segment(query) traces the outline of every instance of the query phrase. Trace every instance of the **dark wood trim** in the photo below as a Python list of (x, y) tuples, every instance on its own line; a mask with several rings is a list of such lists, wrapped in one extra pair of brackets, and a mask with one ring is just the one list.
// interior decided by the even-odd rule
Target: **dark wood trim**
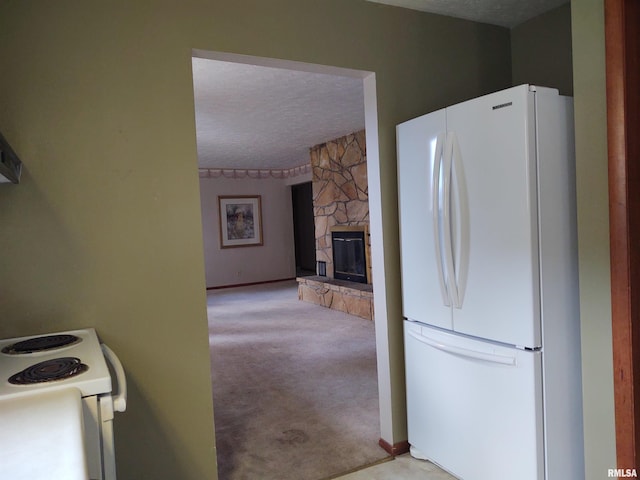
[(636, 290), (640, 290), (640, 106), (640, 95), (637, 88), (640, 83), (640, 3), (636, 0), (605, 0), (606, 77), (609, 175), (609, 190), (612, 314), (613, 354), (616, 432), (617, 468), (636, 468), (640, 457), (640, 370), (640, 326), (639, 322), (640, 298)]
[(403, 441), (392, 445), (383, 439), (381, 437), (379, 440), (379, 446), (383, 448), (386, 452), (393, 456), (400, 455), (409, 452), (410, 446), (408, 441)]
[(249, 286), (267, 284), (295, 280), (295, 277), (288, 278), (280, 279), (265, 281), (253, 282), (237, 284), (227, 285), (212, 287), (207, 287), (206, 289), (207, 291), (212, 290), (231, 288)]

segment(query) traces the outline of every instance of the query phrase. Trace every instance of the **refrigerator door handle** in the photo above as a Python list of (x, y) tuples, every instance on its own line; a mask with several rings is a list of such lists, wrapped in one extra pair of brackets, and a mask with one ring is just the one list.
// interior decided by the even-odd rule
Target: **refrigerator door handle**
[(448, 288), (452, 302), (456, 307), (458, 304), (458, 295), (455, 274), (453, 251), (452, 226), (451, 215), (452, 215), (451, 204), (452, 177), (453, 145), (454, 138), (452, 133), (447, 133), (443, 156), (443, 199), (443, 222), (444, 236), (444, 257), (446, 264), (446, 273)]
[(442, 236), (440, 220), (441, 182), (441, 169), (443, 158), (444, 133), (440, 133), (437, 137), (435, 151), (433, 161), (432, 188), (433, 229), (436, 261), (438, 278), (443, 302), (446, 307), (451, 305), (449, 292), (445, 281), (442, 250)]
[(455, 270), (456, 295), (454, 299), (454, 306), (461, 309), (463, 302), (465, 293), (469, 267), (470, 233), (469, 206), (467, 188), (459, 143), (456, 134), (451, 132), (452, 140), (452, 166), (453, 171), (452, 176), (455, 180), (455, 198), (456, 214), (455, 218), (456, 224), (456, 242), (455, 255), (453, 263)]
[(444, 352), (471, 359), (476, 360), (510, 366), (516, 366), (516, 360), (515, 356), (509, 356), (496, 354), (469, 349), (448, 344), (442, 342), (416, 333), (409, 330), (408, 335), (420, 342)]

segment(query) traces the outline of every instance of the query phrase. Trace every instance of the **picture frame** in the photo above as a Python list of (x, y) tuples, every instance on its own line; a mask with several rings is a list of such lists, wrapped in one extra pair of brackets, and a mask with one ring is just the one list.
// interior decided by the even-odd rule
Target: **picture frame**
[(261, 195), (242, 195), (240, 196), (218, 196), (219, 214), (220, 248), (226, 248), (256, 246), (263, 246), (262, 229)]

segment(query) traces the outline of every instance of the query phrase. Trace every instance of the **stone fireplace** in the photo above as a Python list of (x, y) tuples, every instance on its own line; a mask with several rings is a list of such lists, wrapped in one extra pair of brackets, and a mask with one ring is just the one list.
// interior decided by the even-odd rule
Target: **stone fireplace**
[(310, 151), (312, 173), (313, 203), (316, 243), (316, 257), (318, 261), (324, 261), (327, 266), (327, 276), (333, 279), (332, 231), (337, 228), (352, 227), (369, 227), (368, 185), (366, 167), (365, 131), (361, 131), (314, 147)]
[(332, 244), (332, 255), (334, 279), (345, 280), (365, 284), (370, 283), (368, 277), (368, 264), (370, 264), (368, 234), (368, 230), (367, 226), (358, 227), (342, 226), (336, 226), (331, 228)]
[[(323, 264), (326, 276), (302, 277), (298, 279), (300, 299), (369, 319), (373, 318), (373, 298), (371, 273), (368, 194), (365, 136), (364, 130), (313, 147), (310, 151), (312, 174), (313, 200), (316, 243), (316, 259)], [(335, 241), (339, 242), (338, 251), (334, 252)], [(336, 272), (336, 260), (340, 263)]]

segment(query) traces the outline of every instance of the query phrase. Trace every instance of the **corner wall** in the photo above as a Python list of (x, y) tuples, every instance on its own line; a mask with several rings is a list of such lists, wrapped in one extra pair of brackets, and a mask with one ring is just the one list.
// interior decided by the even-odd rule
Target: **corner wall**
[(604, 0), (581, 0), (572, 2), (573, 64), (577, 178), (580, 300), (581, 320), (583, 402), (586, 480), (599, 480), (606, 477), (608, 469), (616, 468), (615, 423), (613, 377), (609, 235), (608, 172), (604, 22)]
[(599, 480), (607, 476), (607, 470), (616, 467), (615, 429), (611, 327), (608, 198), (604, 29), (604, 0), (580, 0), (551, 11), (514, 28), (511, 32), (513, 76), (513, 84), (534, 83), (558, 88), (560, 93), (574, 96), (578, 222), (578, 241), (581, 324), (583, 407), (586, 480)]
[(512, 28), (511, 37), (512, 82), (514, 86), (526, 83), (558, 89), (561, 95), (573, 95), (572, 45), (571, 32), (571, 8), (569, 3), (552, 10)]

